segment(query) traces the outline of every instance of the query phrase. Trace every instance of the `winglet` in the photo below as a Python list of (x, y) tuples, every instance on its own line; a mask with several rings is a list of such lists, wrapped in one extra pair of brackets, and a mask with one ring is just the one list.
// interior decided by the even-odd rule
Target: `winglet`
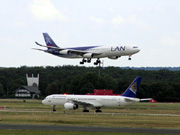
[(136, 94), (139, 88), (141, 81), (142, 77), (136, 77), (134, 80), (129, 86), (126, 90), (122, 95), (123, 96), (127, 97), (131, 97), (135, 98), (136, 96)]

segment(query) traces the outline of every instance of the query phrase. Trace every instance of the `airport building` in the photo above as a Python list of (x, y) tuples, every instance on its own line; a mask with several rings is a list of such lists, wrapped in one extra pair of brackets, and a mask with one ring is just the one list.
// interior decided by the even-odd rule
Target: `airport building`
[(26, 73), (27, 83), (29, 85), (25, 86), (22, 86), (15, 90), (15, 97), (31, 98), (39, 97), (40, 95), (40, 90), (38, 89), (39, 85), (39, 75), (38, 73), (37, 77), (34, 77), (32, 73), (32, 77), (28, 77), (28, 76)]

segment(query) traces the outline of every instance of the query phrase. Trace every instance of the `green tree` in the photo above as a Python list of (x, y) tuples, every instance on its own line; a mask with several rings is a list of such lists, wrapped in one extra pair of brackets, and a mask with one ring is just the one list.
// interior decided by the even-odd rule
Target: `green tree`
[(0, 97), (3, 97), (4, 95), (4, 90), (2, 84), (0, 84)]
[(149, 86), (148, 91), (149, 89), (148, 95), (149, 93), (150, 97), (159, 97), (157, 98), (161, 97), (159, 98), (171, 97), (175, 97), (176, 95), (176, 93), (173, 87), (167, 83), (163, 82), (159, 81), (161, 82), (157, 82), (150, 85)]
[(111, 76), (107, 74), (104, 74), (98, 77), (98, 86), (96, 86), (100, 89), (111, 89), (115, 91), (113, 92), (117, 92), (118, 87), (118, 83), (116, 79), (112, 78)]
[(81, 87), (80, 91), (80, 95), (81, 94), (93, 93), (93, 91), (95, 88), (93, 84), (89, 82), (85, 84)]
[(9, 83), (9, 93), (10, 95), (13, 94), (16, 89), (23, 85), (25, 85), (25, 82), (21, 79), (16, 79), (12, 81)]
[(48, 85), (46, 89), (46, 95), (55, 94), (59, 94), (60, 92), (59, 87), (57, 82), (53, 82), (49, 84)]

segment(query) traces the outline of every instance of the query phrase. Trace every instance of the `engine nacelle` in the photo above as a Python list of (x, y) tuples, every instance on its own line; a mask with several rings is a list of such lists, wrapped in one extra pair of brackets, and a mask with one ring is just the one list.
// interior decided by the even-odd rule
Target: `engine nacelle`
[(122, 56), (112, 56), (107, 58), (112, 59), (117, 59)]
[(69, 54), (69, 50), (63, 50), (58, 52), (61, 54), (65, 54), (63, 55)]
[(77, 104), (69, 103), (65, 103), (64, 106), (64, 108), (68, 110), (72, 110), (73, 109), (74, 110), (78, 108), (78, 105)]
[(93, 56), (93, 54), (91, 53), (87, 53), (83, 55), (83, 58), (92, 58)]

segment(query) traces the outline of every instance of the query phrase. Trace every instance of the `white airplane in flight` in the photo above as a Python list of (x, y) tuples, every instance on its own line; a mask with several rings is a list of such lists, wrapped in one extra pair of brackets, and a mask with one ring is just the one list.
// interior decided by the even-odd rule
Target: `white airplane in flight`
[(84, 64), (85, 62), (90, 63), (91, 61), (91, 59), (97, 58), (96, 62), (94, 62), (94, 65), (97, 65), (101, 63), (100, 58), (104, 58), (107, 57), (110, 59), (117, 59), (122, 56), (129, 56), (129, 58), (127, 59), (131, 60), (131, 56), (134, 54), (139, 52), (141, 50), (136, 46), (117, 45), (115, 46), (92, 46), (80, 47), (66, 48), (62, 48), (56, 45), (56, 44), (47, 33), (43, 33), (44, 38), (46, 43), (46, 45), (42, 45), (36, 42), (35, 43), (40, 46), (42, 47), (46, 47), (48, 49), (46, 50), (39, 49), (35, 48), (32, 49), (34, 49), (46, 52), (54, 55), (57, 56), (65, 58), (82, 58), (82, 60), (80, 63), (80, 64)]
[(142, 99), (136, 98), (136, 94), (139, 88), (141, 81), (142, 77), (136, 77), (135, 79), (130, 85), (124, 93), (120, 96), (111, 96), (89, 95), (75, 95), (59, 94), (55, 94), (47, 96), (42, 102), (43, 104), (48, 105), (52, 105), (53, 107), (53, 111), (56, 111), (55, 108), (56, 105), (64, 105), (64, 108), (68, 110), (75, 109), (73, 110), (80, 108), (78, 107), (82, 107), (84, 109), (83, 112), (89, 112), (88, 108), (89, 109), (96, 109), (96, 112), (101, 112), (101, 107), (116, 107), (123, 106), (138, 102), (147, 100), (151, 100), (149, 99)]

